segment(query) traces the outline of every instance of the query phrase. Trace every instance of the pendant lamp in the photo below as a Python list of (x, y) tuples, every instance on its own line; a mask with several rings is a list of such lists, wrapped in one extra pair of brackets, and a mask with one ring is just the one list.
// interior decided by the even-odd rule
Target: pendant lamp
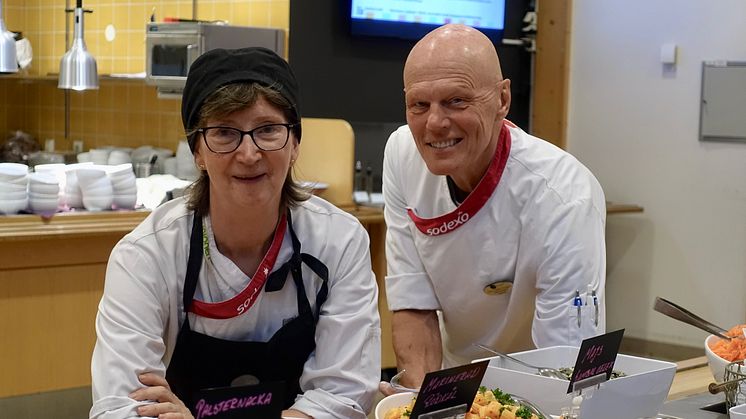
[(18, 71), (18, 66), (16, 52), (16, 45), (14, 35), (6, 29), (2, 13), (2, 3), (0, 0), (0, 73), (13, 73)]
[(96, 62), (94, 58), (87, 50), (83, 36), (84, 28), (84, 13), (91, 12), (83, 9), (82, 4), (82, 0), (77, 0), (74, 12), (74, 36), (72, 45), (70, 49), (63, 57), (60, 64), (60, 70), (58, 87), (62, 89), (82, 90), (95, 89), (99, 88)]

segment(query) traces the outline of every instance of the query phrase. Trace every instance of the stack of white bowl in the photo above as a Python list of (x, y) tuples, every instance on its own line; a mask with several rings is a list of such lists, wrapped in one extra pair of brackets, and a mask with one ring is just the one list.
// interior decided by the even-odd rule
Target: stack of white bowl
[(90, 167), (94, 166), (92, 162), (83, 162), (85, 163), (70, 164), (65, 166), (65, 186), (63, 195), (64, 197), (64, 206), (68, 209), (83, 208), (82, 195), (76, 174), (76, 170), (80, 168)]
[(28, 200), (27, 190), (28, 182), (28, 166), (16, 163), (0, 163), (0, 213), (7, 214), (15, 214), (27, 208)]
[(113, 198), (113, 191), (112, 184), (106, 172), (105, 166), (93, 165), (76, 168), (75, 173), (81, 193), (83, 206), (88, 210), (93, 211), (107, 210), (111, 209)]
[(131, 163), (126, 163), (107, 167), (107, 173), (112, 185), (113, 197), (112, 207), (115, 209), (132, 209), (136, 206), (137, 196), (136, 178)]
[(51, 164), (41, 164), (34, 166), (34, 172), (39, 173), (47, 173), (51, 174), (55, 176), (58, 182), (59, 186), (59, 199), (58, 206), (61, 210), (65, 205), (64, 194), (66, 182), (66, 177), (65, 173), (66, 165), (62, 163), (55, 163)]
[(35, 213), (48, 215), (57, 212), (59, 205), (59, 196), (60, 188), (59, 181), (53, 173), (49, 172), (41, 172), (39, 173), (32, 173), (28, 175), (29, 181), (28, 185), (29, 209)]

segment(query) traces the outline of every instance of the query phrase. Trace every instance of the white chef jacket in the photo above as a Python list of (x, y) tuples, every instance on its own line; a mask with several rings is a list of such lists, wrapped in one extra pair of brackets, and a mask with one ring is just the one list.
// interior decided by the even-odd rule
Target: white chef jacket
[[(605, 286), (605, 198), (599, 183), (586, 167), (568, 153), (507, 123), (512, 142), (505, 168), (498, 185), (484, 206), (467, 222), (449, 233), (431, 237), (419, 231), (407, 215), (406, 208), (412, 207), (421, 218), (433, 218), (457, 209), (450, 195), (446, 177), (433, 175), (419, 154), (408, 126), (403, 126), (391, 134), (384, 151), (383, 188), (387, 228), (386, 253), (388, 267), (386, 290), (389, 308), (393, 311), (407, 309), (438, 310), (443, 341), (444, 366), (462, 365), (473, 359), (491, 355), (472, 345), (477, 342), (507, 352), (557, 345), (579, 345), (582, 339), (605, 332), (604, 290)], [(582, 300), (581, 327), (577, 326), (577, 307), (573, 305), (576, 289), (584, 298), (590, 286), (596, 293), (597, 307), (590, 297)], [(498, 281), (512, 282), (512, 287), (504, 294), (488, 295), (484, 287)]]
[[(137, 227), (115, 246), (108, 262), (105, 286), (96, 321), (97, 340), (92, 359), (93, 406), (90, 412), (90, 418), (137, 418), (136, 407), (146, 403), (128, 399), (128, 394), (142, 386), (137, 377), (139, 373), (152, 372), (165, 376), (184, 317), (182, 296), (194, 212), (187, 209), (183, 197), (166, 203), (156, 209)], [(377, 305), (377, 286), (371, 267), (368, 236), (357, 219), (318, 197), (312, 197), (291, 210), (293, 227), (301, 243), (301, 251), (315, 256), (329, 268), (328, 298), (322, 306), (316, 329), (316, 348), (305, 364), (299, 385), (304, 392), (292, 407), (318, 418), (365, 418), (372, 405), (380, 378), (380, 326)], [(288, 280), (282, 290), (269, 293), (262, 291), (253, 306), (245, 314), (229, 319), (210, 319), (189, 313), (192, 330), (222, 339), (266, 342), (288, 320), (298, 316), (296, 291), (292, 280)], [(217, 302), (235, 297), (251, 279), (218, 250), (207, 218), (210, 257), (203, 262), (194, 298), (209, 302)], [(322, 281), (303, 263), (303, 280), (312, 310)], [(292, 256), (291, 234), (287, 230), (274, 269), (278, 268)]]

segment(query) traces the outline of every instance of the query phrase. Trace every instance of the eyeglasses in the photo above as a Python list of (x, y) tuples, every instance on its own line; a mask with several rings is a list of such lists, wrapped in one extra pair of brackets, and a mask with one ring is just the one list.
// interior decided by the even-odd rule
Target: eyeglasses
[(280, 123), (276, 124), (268, 124), (246, 131), (231, 127), (221, 126), (207, 127), (198, 129), (197, 132), (201, 133), (208, 148), (211, 152), (224, 154), (233, 152), (239, 147), (245, 135), (249, 135), (258, 149), (265, 151), (275, 151), (284, 148), (288, 141), (290, 130), (300, 124), (296, 123)]

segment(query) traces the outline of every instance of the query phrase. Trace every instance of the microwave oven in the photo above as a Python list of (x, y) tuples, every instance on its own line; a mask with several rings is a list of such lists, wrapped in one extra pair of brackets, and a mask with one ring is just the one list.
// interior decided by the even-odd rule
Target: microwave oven
[(157, 87), (159, 97), (178, 97), (183, 90), (189, 68), (196, 58), (207, 51), (218, 48), (232, 49), (255, 46), (267, 48), (284, 57), (285, 33), (283, 29), (251, 27), (202, 22), (188, 22), (156, 23), (147, 23), (146, 42), (146, 83)]

